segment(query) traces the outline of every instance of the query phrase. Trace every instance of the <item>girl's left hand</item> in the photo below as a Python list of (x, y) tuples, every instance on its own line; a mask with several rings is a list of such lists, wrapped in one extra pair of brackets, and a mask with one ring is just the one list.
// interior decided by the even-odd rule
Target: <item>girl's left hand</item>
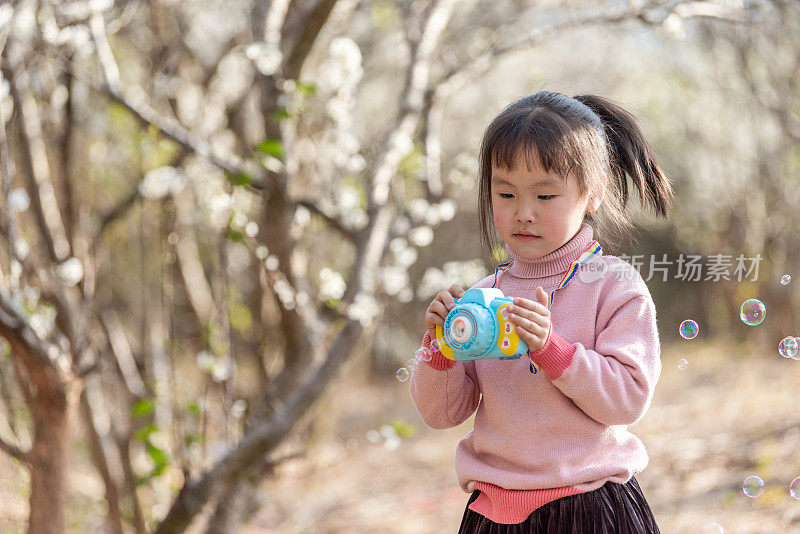
[(551, 326), (551, 317), (548, 305), (548, 295), (540, 285), (536, 290), (536, 301), (523, 298), (514, 298), (512, 305), (508, 306), (509, 320), (513, 323), (518, 334), (522, 340), (526, 342), (529, 348), (529, 353), (533, 353), (543, 347), (548, 337)]

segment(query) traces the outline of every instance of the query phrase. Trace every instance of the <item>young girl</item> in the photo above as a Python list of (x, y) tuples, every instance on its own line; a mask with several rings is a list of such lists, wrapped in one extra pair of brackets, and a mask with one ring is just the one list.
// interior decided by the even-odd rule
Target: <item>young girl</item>
[(614, 256), (604, 255), (589, 222), (613, 236), (622, 236), (633, 227), (625, 212), (630, 177), (643, 203), (663, 217), (672, 196), (671, 184), (656, 162), (654, 152), (630, 114), (616, 104), (595, 95), (570, 96), (542, 91), (509, 105), (487, 128), (481, 145), (479, 197), (482, 243), (493, 250), (493, 226), (512, 260), (472, 287), (496, 287), (514, 300), (508, 316), (529, 348), (528, 356), (514, 360), (484, 359), (464, 363), (445, 358), (430, 341), (463, 290), (456, 285), (439, 293), (427, 309), (422, 355), (409, 385), (417, 411), (430, 428), (456, 427), (477, 411), (473, 429), (459, 443), (454, 461), (460, 486), (471, 494), (459, 532), (603, 533), (656, 533), (660, 531), (634, 476), (645, 468), (649, 458), (641, 441), (626, 428), (644, 415), (651, 401), (661, 368), (655, 308), (646, 284), (634, 269)]

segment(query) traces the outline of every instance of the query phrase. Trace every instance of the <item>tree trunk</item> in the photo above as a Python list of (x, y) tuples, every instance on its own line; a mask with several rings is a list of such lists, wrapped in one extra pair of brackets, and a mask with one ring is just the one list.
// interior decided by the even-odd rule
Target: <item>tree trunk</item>
[(31, 475), (30, 514), (28, 533), (33, 534), (59, 534), (65, 532), (66, 474), (67, 447), (69, 438), (69, 415), (67, 395), (62, 392), (51, 391), (37, 395), (31, 407), (34, 423), (34, 437), (30, 453), (31, 465)]

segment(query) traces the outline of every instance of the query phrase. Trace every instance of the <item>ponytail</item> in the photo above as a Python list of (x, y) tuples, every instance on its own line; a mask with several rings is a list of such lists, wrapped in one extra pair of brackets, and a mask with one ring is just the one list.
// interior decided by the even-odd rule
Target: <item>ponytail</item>
[(600, 96), (586, 94), (573, 97), (588, 107), (599, 116), (603, 124), (608, 146), (611, 173), (621, 197), (622, 208), (626, 205), (628, 197), (628, 186), (626, 174), (638, 190), (643, 208), (648, 204), (657, 216), (666, 217), (668, 208), (674, 193), (669, 180), (656, 161), (655, 150), (647, 140), (631, 114), (618, 105)]

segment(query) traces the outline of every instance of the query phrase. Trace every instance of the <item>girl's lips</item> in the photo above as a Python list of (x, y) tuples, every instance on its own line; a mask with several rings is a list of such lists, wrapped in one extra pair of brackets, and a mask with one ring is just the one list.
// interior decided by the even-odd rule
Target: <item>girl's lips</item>
[(519, 234), (514, 234), (515, 237), (520, 240), (525, 241), (531, 241), (540, 238), (540, 236), (529, 235)]

